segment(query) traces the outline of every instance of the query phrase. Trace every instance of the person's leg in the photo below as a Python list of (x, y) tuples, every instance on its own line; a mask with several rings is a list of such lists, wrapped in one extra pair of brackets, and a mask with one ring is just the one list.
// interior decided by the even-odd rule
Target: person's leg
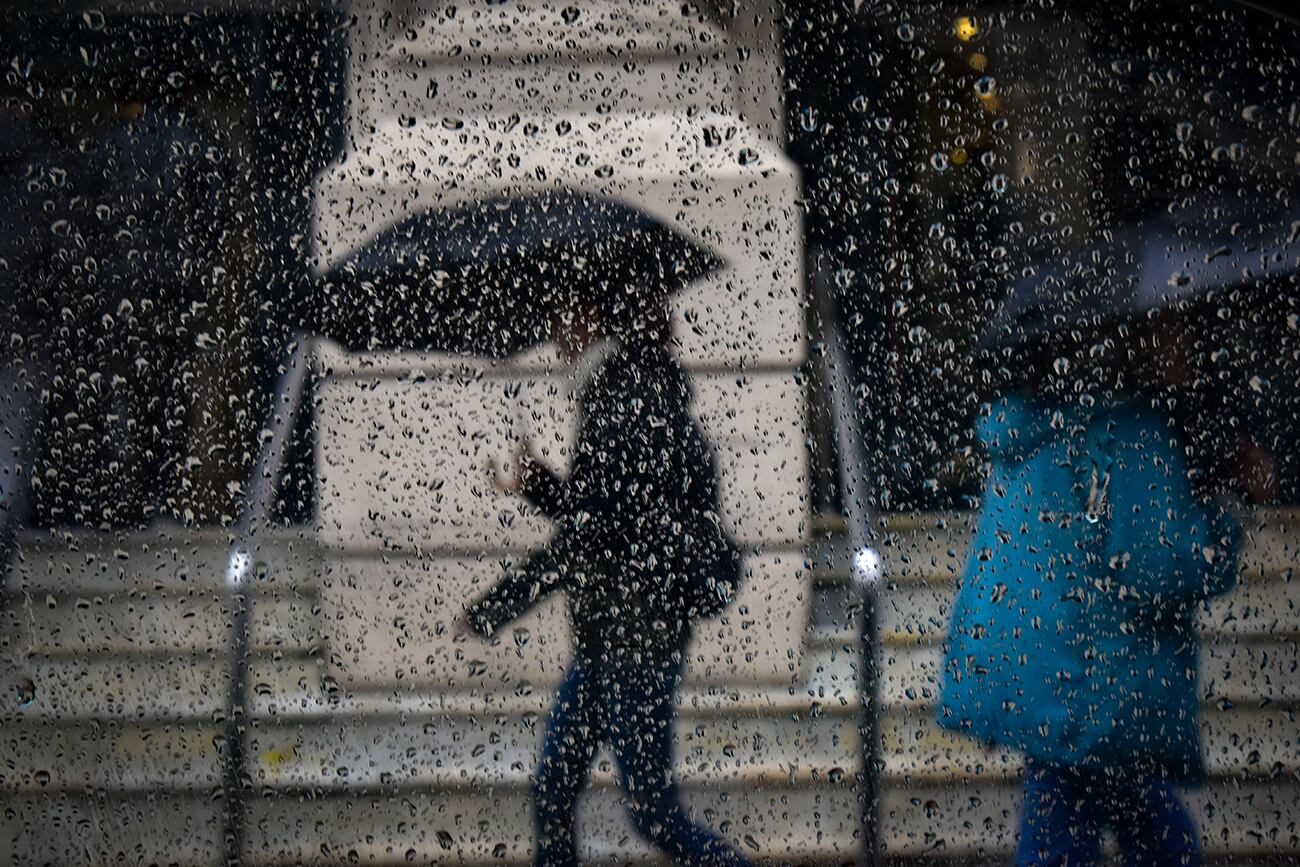
[(1018, 867), (1076, 867), (1096, 864), (1100, 855), (1100, 818), (1094, 802), (1106, 795), (1088, 783), (1089, 778), (1067, 768), (1029, 761), (1026, 773), (1020, 823), (1020, 839), (1014, 863)]
[(575, 841), (576, 806), (579, 794), (587, 782), (589, 770), (595, 752), (605, 733), (604, 697), (598, 694), (600, 680), (591, 662), (576, 654), (552, 708), (547, 722), (541, 754), (532, 790), (535, 837), (534, 862), (539, 867), (566, 867), (577, 864)]
[(1149, 781), (1118, 788), (1109, 823), (1113, 831), (1127, 867), (1199, 867), (1201, 860), (1199, 837), (1194, 821), (1172, 786), (1162, 781)]
[(610, 739), (621, 774), (630, 815), (639, 834), (685, 867), (744, 867), (746, 860), (720, 838), (708, 830), (695, 824), (683, 809), (673, 773), (672, 751), (673, 739), (674, 696), (680, 676), (681, 661), (649, 660), (639, 664), (621, 664), (612, 669), (611, 693), (614, 699), (609, 710)]

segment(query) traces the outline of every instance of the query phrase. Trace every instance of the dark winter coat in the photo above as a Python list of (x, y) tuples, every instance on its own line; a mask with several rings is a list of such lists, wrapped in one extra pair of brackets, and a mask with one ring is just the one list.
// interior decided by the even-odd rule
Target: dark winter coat
[(579, 429), (568, 479), (562, 480), (544, 471), (531, 473), (524, 494), (559, 525), (550, 542), (471, 605), (470, 624), (480, 634), (490, 634), (557, 590), (566, 594), (578, 649), (597, 656), (612, 648), (667, 651), (679, 650), (689, 637), (691, 620), (717, 613), (733, 595), (740, 575), (740, 553), (720, 521), (715, 461), (701, 430), (689, 411), (690, 391), (685, 374), (666, 349), (654, 346), (617, 346), (579, 396)]

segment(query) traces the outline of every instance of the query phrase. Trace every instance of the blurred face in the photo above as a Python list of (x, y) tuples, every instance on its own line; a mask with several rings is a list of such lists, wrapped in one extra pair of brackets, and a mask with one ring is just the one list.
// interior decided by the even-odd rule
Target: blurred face
[(566, 361), (573, 361), (589, 348), (601, 340), (605, 335), (599, 313), (593, 305), (574, 304), (566, 306), (554, 315), (551, 326), (551, 334)]

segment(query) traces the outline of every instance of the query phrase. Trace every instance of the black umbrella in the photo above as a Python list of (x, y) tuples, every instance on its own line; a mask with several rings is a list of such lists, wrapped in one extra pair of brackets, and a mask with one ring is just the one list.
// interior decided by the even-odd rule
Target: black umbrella
[(1219, 203), (1163, 215), (1118, 233), (1111, 241), (1085, 248), (1061, 263), (1038, 267), (1033, 275), (1019, 280), (979, 340), (980, 351), (1022, 346), (1073, 328), (1095, 328), (1112, 319), (1140, 316), (1156, 309), (1184, 307), (1222, 290), (1244, 285), (1258, 285), (1300, 270), (1300, 210), (1277, 211), (1253, 216), (1245, 206)]
[(530, 196), (492, 199), (461, 207), (423, 212), (392, 226), (334, 268), (303, 302), (300, 319), (308, 330), (329, 337), (354, 350), (428, 350), (462, 352), (501, 357), (546, 339), (551, 309), (567, 296), (605, 300), (662, 297), (723, 266), (718, 256), (641, 211), (613, 201), (575, 192), (555, 192)]

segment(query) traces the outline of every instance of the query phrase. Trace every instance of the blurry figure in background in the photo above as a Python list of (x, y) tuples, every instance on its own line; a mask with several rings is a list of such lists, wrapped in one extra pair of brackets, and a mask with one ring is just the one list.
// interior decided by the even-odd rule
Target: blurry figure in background
[(132, 81), (113, 84), (111, 100), (101, 106), (92, 128), (71, 148), (53, 199), (52, 232), (45, 255), (43, 318), (51, 324), (45, 340), (52, 363), (53, 384), (42, 438), (49, 477), (39, 501), (45, 522), (134, 527), (160, 516), (181, 517), (189, 401), (187, 375), (214, 261), (221, 189), (219, 151), (190, 107), (187, 93)]
[(1027, 766), (1017, 865), (1097, 864), (1103, 831), (1114, 832), (1127, 865), (1199, 865), (1199, 833), (1174, 787), (1198, 785), (1203, 775), (1198, 726), (1198, 640), (1194, 619), (1202, 603), (1234, 586), (1239, 531), (1235, 519), (1217, 498), (1216, 472), (1225, 469), (1224, 450), (1190, 448), (1200, 441), (1182, 398), (1190, 367), (1181, 330), (1172, 323), (1120, 324), (1104, 333), (1057, 340), (1016, 360), (1032, 379), (985, 406), (977, 430), (991, 462), (971, 555), (956, 598), (944, 663), (938, 721), (946, 728), (1026, 753)]
[(0, 322), (0, 341), (4, 342), (0, 353), (0, 569), (10, 561), (10, 548), (29, 507), (34, 430), (39, 416), (39, 393), (44, 386), (42, 361), (37, 355), (41, 324), (35, 311), (39, 292), (36, 276), (40, 251), (42, 187), (47, 178), (46, 164), (51, 156), (52, 142), (32, 103), (23, 93), (0, 94)]
[(567, 300), (553, 322), (553, 335), (568, 361), (596, 351), (605, 340), (604, 357), (578, 393), (579, 428), (568, 479), (556, 478), (522, 443), (514, 478), (504, 479), (493, 464), (489, 469), (500, 490), (521, 493), (558, 523), (551, 542), (469, 606), (460, 626), (486, 638), (556, 590), (566, 594), (575, 636), (574, 656), (551, 711), (533, 787), (536, 865), (576, 865), (575, 831), (576, 805), (599, 744), (609, 742), (619, 767), (630, 814), (641, 835), (683, 865), (742, 865), (745, 859), (713, 833), (693, 823), (683, 808), (672, 770), (674, 701), (694, 620), (718, 614), (733, 596), (741, 574), (741, 554), (720, 521), (714, 455), (689, 410), (689, 383), (669, 348), (669, 315), (663, 302), (616, 302), (580, 297)]

